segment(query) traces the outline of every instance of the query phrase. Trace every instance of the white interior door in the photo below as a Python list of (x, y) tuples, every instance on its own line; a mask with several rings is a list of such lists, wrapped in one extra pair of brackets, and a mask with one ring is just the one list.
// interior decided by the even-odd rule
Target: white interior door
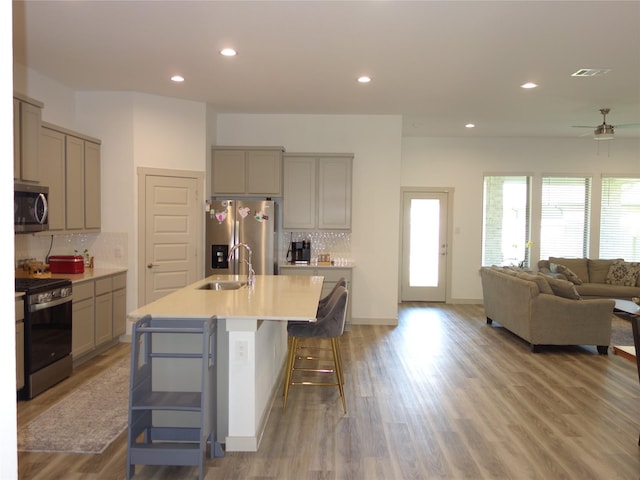
[(401, 301), (429, 301), (442, 302), (446, 301), (447, 267), (448, 243), (447, 237), (448, 227), (448, 192), (413, 192), (407, 191), (403, 193), (401, 263)]
[(140, 292), (144, 294), (140, 300), (143, 305), (196, 281), (201, 275), (202, 256), (200, 252), (202, 245), (201, 236), (203, 216), (203, 207), (198, 191), (202, 182), (198, 178), (177, 176), (144, 174), (144, 179), (140, 182), (145, 191), (139, 193), (144, 198), (141, 221), (145, 224), (140, 234), (145, 238), (139, 240), (143, 250), (139, 254), (141, 267), (140, 278), (144, 284), (140, 286)]

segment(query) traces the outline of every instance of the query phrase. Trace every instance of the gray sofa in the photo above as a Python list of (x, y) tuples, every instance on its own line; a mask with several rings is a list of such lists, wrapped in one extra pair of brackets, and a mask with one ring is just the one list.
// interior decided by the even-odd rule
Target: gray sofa
[(611, 320), (614, 301), (607, 299), (579, 299), (572, 284), (566, 280), (556, 279), (539, 274), (535, 275), (502, 267), (482, 267), (480, 271), (483, 291), (484, 307), (488, 325), (497, 322), (513, 333), (530, 343), (532, 352), (538, 352), (543, 345), (595, 345), (600, 354), (607, 354), (611, 335)]
[[(557, 278), (568, 280), (575, 284), (575, 288), (581, 298), (605, 298), (630, 300), (634, 297), (640, 297), (640, 275), (634, 280), (631, 276), (631, 285), (625, 285), (624, 279), (613, 276), (612, 266), (621, 268), (634, 269), (638, 264), (634, 262), (625, 262), (620, 259), (598, 259), (551, 257), (547, 260), (539, 260), (538, 265), (538, 272)], [(607, 283), (607, 278), (612, 282), (618, 283)]]

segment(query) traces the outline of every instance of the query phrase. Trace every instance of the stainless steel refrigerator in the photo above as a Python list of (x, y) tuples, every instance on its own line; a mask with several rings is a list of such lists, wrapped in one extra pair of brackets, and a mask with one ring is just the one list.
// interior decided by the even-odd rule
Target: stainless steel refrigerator
[(205, 260), (205, 276), (217, 274), (248, 274), (248, 267), (245, 261), (249, 260), (248, 251), (244, 248), (238, 248), (233, 254), (232, 260), (228, 260), (229, 253), (234, 245), (241, 243), (248, 245), (252, 252), (252, 266), (257, 275), (274, 274), (276, 238), (275, 224), (276, 207), (274, 201), (236, 200), (212, 200), (208, 204), (205, 214), (206, 247)]

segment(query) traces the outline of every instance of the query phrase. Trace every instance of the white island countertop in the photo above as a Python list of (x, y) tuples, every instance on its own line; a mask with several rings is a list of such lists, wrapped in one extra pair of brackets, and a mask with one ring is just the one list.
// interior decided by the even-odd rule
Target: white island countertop
[(129, 313), (129, 317), (134, 320), (149, 314), (156, 317), (175, 318), (207, 318), (213, 315), (227, 320), (238, 319), (287, 320), (315, 321), (323, 280), (323, 276), (256, 275), (254, 286), (244, 286), (236, 290), (213, 290), (199, 289), (206, 283), (218, 281), (246, 281), (246, 276), (226, 275), (213, 275), (174, 292)]

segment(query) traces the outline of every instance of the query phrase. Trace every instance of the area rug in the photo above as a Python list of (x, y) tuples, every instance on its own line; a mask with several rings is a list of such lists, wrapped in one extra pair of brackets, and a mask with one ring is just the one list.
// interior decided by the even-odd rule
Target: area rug
[(18, 450), (35, 452), (76, 453), (101, 454), (115, 438), (127, 428), (130, 360), (124, 359), (92, 379), (39, 415), (26, 425), (18, 430)]
[(612, 320), (612, 325), (611, 340), (610, 344), (613, 346), (630, 346), (634, 345), (632, 329), (630, 321), (613, 315)]

